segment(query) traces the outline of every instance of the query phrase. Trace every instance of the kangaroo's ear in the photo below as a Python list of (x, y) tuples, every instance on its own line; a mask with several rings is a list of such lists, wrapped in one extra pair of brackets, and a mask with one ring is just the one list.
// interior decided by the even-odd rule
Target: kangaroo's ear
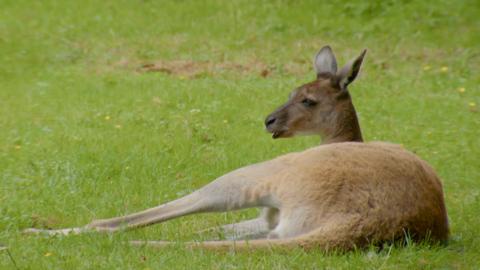
[(338, 72), (337, 76), (339, 84), (342, 89), (346, 88), (350, 83), (354, 81), (358, 74), (367, 50), (365, 48), (360, 55), (355, 59), (346, 65)]
[(337, 62), (334, 54), (333, 53), (332, 49), (328, 45), (321, 48), (321, 49), (316, 55), (314, 61), (314, 66), (317, 76), (322, 73), (329, 73), (333, 75), (337, 74)]

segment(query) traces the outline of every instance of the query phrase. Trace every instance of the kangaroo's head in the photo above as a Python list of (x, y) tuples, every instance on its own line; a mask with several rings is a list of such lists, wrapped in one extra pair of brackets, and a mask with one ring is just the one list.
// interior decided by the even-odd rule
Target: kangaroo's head
[(346, 141), (363, 141), (356, 114), (347, 86), (354, 81), (358, 74), (364, 57), (367, 50), (365, 50), (355, 59), (338, 71), (337, 70), (337, 61), (330, 47), (325, 45), (316, 55), (314, 61), (314, 67), (318, 78), (314, 81), (303, 85), (293, 90), (290, 95), (288, 101), (277, 109), (266, 118), (265, 123), (267, 131), (271, 133), (274, 139), (291, 137), (297, 135), (302, 135), (317, 134), (323, 136), (323, 143)]

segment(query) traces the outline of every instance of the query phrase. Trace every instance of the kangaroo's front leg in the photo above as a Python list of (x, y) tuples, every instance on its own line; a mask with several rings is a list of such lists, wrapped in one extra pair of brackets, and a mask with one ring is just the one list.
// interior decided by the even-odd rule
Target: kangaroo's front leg
[(131, 229), (146, 226), (189, 214), (204, 212), (215, 212), (233, 210), (250, 207), (264, 206), (271, 207), (277, 207), (268, 187), (264, 185), (257, 179), (249, 178), (247, 174), (241, 170), (242, 174), (235, 171), (221, 177), (204, 187), (186, 196), (170, 202), (140, 212), (125, 216), (101, 220), (96, 220), (83, 227), (55, 230), (47, 230), (29, 229), (24, 232), (28, 233), (71, 234), (77, 234), (89, 231), (112, 232), (122, 229)]
[(243, 221), (236, 223), (229, 224), (203, 230), (198, 233), (209, 231), (219, 231), (224, 233), (226, 239), (232, 240), (249, 239), (253, 239), (266, 238), (271, 231), (278, 225), (279, 214), (279, 210), (275, 208), (266, 207), (262, 209), (260, 216), (254, 219)]

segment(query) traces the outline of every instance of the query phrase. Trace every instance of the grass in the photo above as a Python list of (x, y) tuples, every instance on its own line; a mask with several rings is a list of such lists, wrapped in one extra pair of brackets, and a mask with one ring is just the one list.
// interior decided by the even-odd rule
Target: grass
[[(476, 1), (329, 1), (323, 4), (312, 1), (206, 1), (17, 1), (1, 0), (0, 17), (0, 242), (8, 247), (19, 268), (24, 269), (226, 269), (230, 268), (251, 269), (325, 269), (478, 269), (480, 265), (480, 183), (480, 90), (479, 86), (480, 48), (480, 7)], [(236, 168), (317, 145), (320, 138), (308, 137), (274, 141), (263, 131), (263, 118), (285, 100), (290, 90), (314, 77), (310, 61), (317, 50), (325, 44), (331, 44), (342, 64), (365, 48), (369, 49), (361, 76), (350, 88), (366, 139), (401, 143), (431, 163), (443, 180), (451, 227), (451, 240), (447, 247), (431, 247), (412, 244), (406, 247), (390, 247), (380, 252), (364, 251), (333, 255), (295, 250), (290, 252), (220, 253), (184, 250), (180, 247), (159, 250), (130, 247), (127, 240), (148, 239), (192, 240), (206, 238), (194, 232), (208, 227), (255, 216), (256, 209), (226, 214), (206, 214), (187, 217), (139, 230), (111, 235), (92, 234), (60, 238), (24, 236), (20, 230), (34, 225), (60, 227), (83, 225), (95, 218), (105, 218), (134, 212), (181, 196)], [(188, 76), (161, 72), (138, 72), (139, 66), (160, 61), (180, 60), (245, 65), (258, 63), (269, 68), (265, 78), (257, 69), (225, 69)], [(13, 265), (5, 251), (0, 251), (0, 269), (12, 269)]]

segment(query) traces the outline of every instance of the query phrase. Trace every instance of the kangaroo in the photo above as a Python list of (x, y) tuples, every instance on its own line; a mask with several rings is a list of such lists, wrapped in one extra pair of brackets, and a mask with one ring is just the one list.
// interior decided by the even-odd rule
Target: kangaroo
[[(290, 95), (288, 101), (268, 116), (265, 121), (266, 128), (274, 139), (291, 137), (304, 134), (319, 134), (322, 138), (322, 145), (296, 153), (290, 153), (271, 160), (247, 166), (228, 173), (190, 194), (178, 199), (131, 215), (94, 221), (82, 227), (52, 230), (28, 229), (27, 233), (46, 233), (52, 235), (78, 234), (91, 231), (110, 232), (141, 227), (196, 213), (229, 211), (253, 207), (263, 208), (258, 218), (220, 227), (229, 240), (184, 243), (187, 247), (220, 250), (260, 249), (273, 247), (314, 249), (344, 251), (403, 238), (407, 235), (414, 241), (442, 242), (447, 240), (449, 233), (448, 221), (441, 181), (433, 169), (424, 161), (401, 146), (382, 142), (364, 143), (357, 117), (347, 86), (354, 81), (358, 74), (365, 55), (366, 49), (355, 59), (338, 71), (336, 59), (330, 47), (325, 45), (317, 54), (314, 61), (316, 80), (296, 88)], [(133, 241), (132, 244), (162, 247), (174, 244), (168, 241)]]

